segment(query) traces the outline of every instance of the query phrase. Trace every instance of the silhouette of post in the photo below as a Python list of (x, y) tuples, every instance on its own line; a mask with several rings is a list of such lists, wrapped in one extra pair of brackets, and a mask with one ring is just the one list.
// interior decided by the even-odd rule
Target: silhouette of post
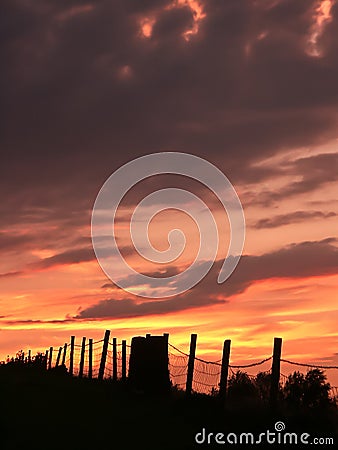
[(100, 365), (98, 379), (101, 380), (103, 379), (104, 375), (105, 366), (107, 354), (109, 338), (110, 334), (110, 330), (106, 330), (105, 333), (104, 339), (102, 352)]
[(62, 347), (59, 347), (57, 358), (56, 362), (55, 367), (58, 367), (60, 362), (61, 355), (62, 349)]
[(219, 396), (222, 401), (226, 401), (227, 387), (228, 372), (229, 366), (230, 354), (231, 340), (225, 340), (223, 346), (222, 364), (221, 369), (220, 385)]
[(129, 361), (128, 384), (133, 388), (147, 393), (156, 394), (166, 394), (170, 392), (170, 381), (168, 365), (168, 335), (154, 336), (147, 334), (146, 337), (137, 336), (132, 338)]
[(113, 347), (112, 354), (113, 362), (112, 360), (113, 370), (113, 380), (116, 381), (117, 379), (117, 338), (113, 338)]
[(32, 361), (31, 360), (31, 350), (28, 350), (28, 362)]
[(125, 381), (126, 379), (126, 340), (122, 340), (122, 380)]
[(196, 350), (197, 334), (191, 334), (190, 349), (189, 354), (188, 367), (186, 383), (186, 395), (190, 397), (192, 390), (193, 377), (194, 369), (195, 356)]
[(63, 365), (65, 365), (66, 361), (67, 344), (68, 343), (65, 343), (63, 349), (62, 364)]
[(45, 359), (44, 364), (46, 371), (48, 367), (48, 355), (49, 353), (47, 349), (44, 356), (44, 361)]
[(280, 364), (282, 345), (282, 338), (276, 338), (275, 336), (274, 341), (273, 353), (272, 368), (271, 375), (270, 398), (270, 404), (272, 408), (275, 408), (277, 404), (279, 387), (280, 373)]
[(89, 346), (88, 363), (88, 378), (91, 379), (92, 379), (92, 369), (93, 351), (93, 339), (90, 338), (89, 341)]
[(70, 351), (70, 361), (69, 372), (71, 376), (73, 375), (74, 365), (74, 354), (75, 340), (75, 336), (71, 336)]
[(52, 366), (52, 359), (53, 351), (53, 347), (50, 347), (49, 352), (48, 368), (48, 370), (50, 370)]
[(79, 378), (81, 378), (83, 377), (84, 365), (85, 353), (86, 337), (83, 337), (82, 339), (81, 354), (80, 359), (79, 374)]

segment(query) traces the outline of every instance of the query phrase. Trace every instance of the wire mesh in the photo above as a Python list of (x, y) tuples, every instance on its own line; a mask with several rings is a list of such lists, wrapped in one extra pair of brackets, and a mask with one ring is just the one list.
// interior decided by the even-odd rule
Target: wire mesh
[[(194, 364), (193, 383), (192, 388), (194, 392), (205, 394), (216, 394), (219, 388), (221, 373), (221, 360), (213, 361), (203, 359), (195, 357)], [(189, 355), (173, 345), (169, 343), (168, 361), (170, 378), (172, 385), (184, 389), (186, 384), (188, 367)], [(284, 387), (290, 375), (296, 371), (306, 374), (309, 370), (316, 369), (324, 371), (327, 377), (326, 371), (332, 372), (338, 370), (338, 366), (314, 363), (300, 362), (282, 358), (281, 363), (280, 386)], [(237, 371), (245, 372), (252, 381), (256, 382), (257, 373), (267, 374), (271, 373), (272, 356), (270, 356), (258, 361), (251, 361), (246, 364), (229, 364), (228, 379), (236, 375)], [(103, 339), (92, 342), (92, 377), (98, 379), (103, 347)], [(104, 379), (110, 379), (113, 375), (113, 341), (111, 340), (108, 345), (104, 371)], [(74, 345), (73, 364), (73, 376), (79, 375), (81, 353), (82, 345), (77, 343)], [(117, 343), (117, 378), (122, 379), (122, 343)], [(85, 346), (83, 376), (88, 378), (89, 374), (89, 341), (87, 340)], [(70, 365), (71, 344), (67, 342), (65, 364), (69, 371)], [(128, 377), (130, 353), (131, 346), (126, 344), (126, 376)], [(52, 367), (55, 367), (56, 362), (59, 350), (59, 347), (53, 347), (52, 360)], [(338, 386), (331, 386), (330, 391), (330, 396), (338, 401)], [(59, 363), (62, 364), (64, 348), (62, 344)], [(29, 360), (22, 358), (23, 362)], [(12, 360), (18, 360), (17, 356)], [(31, 359), (34, 360), (34, 354)], [(24, 356), (28, 355), (27, 351)], [(8, 361), (3, 361), (4, 364)]]

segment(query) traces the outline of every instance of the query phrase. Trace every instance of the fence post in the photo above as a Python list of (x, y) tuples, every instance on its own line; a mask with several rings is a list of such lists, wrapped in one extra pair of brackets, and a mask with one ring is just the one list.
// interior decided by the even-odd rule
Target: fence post
[(91, 338), (89, 339), (89, 343), (88, 366), (88, 378), (91, 379), (92, 379), (92, 369), (93, 351), (93, 339)]
[(60, 359), (61, 357), (62, 347), (59, 347), (57, 358), (56, 362), (55, 367), (58, 367), (59, 365)]
[(85, 353), (85, 349), (86, 337), (83, 337), (82, 339), (81, 354), (80, 359), (79, 374), (79, 378), (82, 378), (83, 376), (84, 365)]
[(31, 360), (31, 350), (28, 350), (28, 362), (32, 361)]
[(53, 347), (50, 347), (49, 352), (48, 368), (48, 370), (50, 370), (52, 366), (52, 361)]
[(219, 388), (220, 386), (219, 392), (219, 396), (222, 401), (226, 401), (227, 387), (228, 372), (229, 366), (230, 354), (231, 340), (225, 340), (223, 346), (222, 364), (221, 369), (221, 374)]
[(49, 351), (47, 350), (45, 351), (44, 360), (44, 364), (46, 371), (48, 367), (48, 357)]
[(167, 366), (169, 375), (169, 379), (170, 379), (169, 362), (169, 353), (168, 349), (169, 341), (169, 333), (163, 333), (164, 338), (165, 336), (166, 344), (166, 351), (168, 356), (167, 361)]
[(102, 352), (100, 365), (98, 379), (101, 380), (103, 379), (107, 353), (108, 347), (109, 338), (110, 334), (110, 330), (106, 330), (105, 333), (104, 339)]
[(276, 338), (275, 336), (274, 340), (273, 355), (271, 375), (270, 398), (270, 403), (273, 408), (277, 405), (279, 386), (280, 374), (280, 364), (282, 345), (282, 338)]
[(122, 340), (122, 380), (125, 381), (126, 379), (126, 340)]
[(113, 348), (112, 352), (113, 358), (112, 364), (113, 362), (113, 380), (116, 381), (117, 379), (117, 338), (113, 338)]
[(186, 395), (190, 397), (192, 390), (193, 377), (194, 369), (195, 356), (196, 350), (197, 334), (191, 334), (190, 349), (189, 354), (188, 367), (186, 383)]
[(74, 352), (75, 340), (75, 336), (71, 336), (71, 340), (70, 347), (71, 347), (70, 352), (70, 361), (69, 372), (71, 376), (73, 375), (74, 363)]
[(65, 365), (66, 360), (67, 344), (68, 343), (65, 343), (63, 349), (62, 364), (63, 365)]

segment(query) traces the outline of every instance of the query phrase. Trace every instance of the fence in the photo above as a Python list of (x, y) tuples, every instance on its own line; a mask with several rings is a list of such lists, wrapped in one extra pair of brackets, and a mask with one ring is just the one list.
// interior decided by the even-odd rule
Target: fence
[[(224, 340), (222, 359), (215, 361), (204, 360), (196, 356), (197, 334), (192, 334), (189, 353), (184, 352), (169, 342), (168, 347), (168, 367), (172, 385), (184, 390), (188, 396), (193, 392), (205, 394), (217, 394), (221, 397), (226, 397), (227, 387), (229, 379), (238, 370), (259, 370), (254, 374), (247, 374), (253, 379), (260, 373), (271, 375), (270, 398), (273, 404), (276, 400), (279, 388), (285, 384), (288, 376), (281, 372), (281, 364), (285, 367), (292, 367), (292, 370), (316, 369), (329, 370), (338, 370), (338, 366), (313, 363), (304, 363), (287, 360), (281, 357), (282, 349), (282, 338), (274, 338), (274, 342), (272, 354), (261, 360), (242, 365), (236, 365), (230, 364), (230, 354), (231, 340)], [(128, 375), (130, 347), (125, 339), (118, 343), (116, 338), (110, 339), (110, 331), (106, 330), (104, 338), (97, 341), (83, 337), (80, 345), (75, 342), (75, 336), (71, 336), (70, 342), (65, 344), (57, 349), (50, 347), (40, 358), (47, 369), (51, 369), (63, 365), (71, 375), (78, 377), (119, 380), (126, 380)], [(27, 356), (21, 351), (16, 356), (7, 362), (18, 360), (29, 362), (33, 358), (29, 349)], [(331, 386), (331, 397), (338, 400), (338, 386)]]

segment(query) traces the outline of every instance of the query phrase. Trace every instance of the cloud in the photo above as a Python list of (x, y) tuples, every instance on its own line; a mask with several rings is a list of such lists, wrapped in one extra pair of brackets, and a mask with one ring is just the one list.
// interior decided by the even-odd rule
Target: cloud
[(283, 248), (257, 256), (251, 255), (244, 255), (241, 259), (237, 268), (223, 287), (223, 292), (228, 295), (232, 295), (240, 292), (244, 292), (251, 284), (257, 281), (276, 278), (300, 278), (330, 275), (336, 274), (338, 269), (338, 249), (334, 244), (338, 243), (336, 238), (329, 238), (319, 241), (306, 241), (289, 245)]
[(274, 228), (279, 227), (285, 225), (291, 225), (305, 221), (311, 219), (323, 219), (337, 216), (336, 212), (331, 212), (325, 213), (321, 211), (297, 211), (287, 214), (277, 215), (271, 218), (260, 219), (251, 226), (254, 228), (261, 229)]
[[(265, 170), (270, 170), (270, 178), (283, 174), (288, 176), (291, 180), (281, 188), (274, 190), (264, 189), (258, 197), (256, 192), (248, 192), (245, 194), (246, 202), (252, 205), (271, 206), (285, 199), (291, 198), (295, 196), (312, 192), (330, 183), (336, 183), (338, 179), (337, 177), (338, 163), (338, 153), (323, 153), (307, 157), (303, 157), (290, 161), (280, 162), (278, 170), (271, 166), (266, 167)], [(300, 178), (300, 180), (292, 181), (296, 178)], [(253, 168), (253, 175), (255, 172), (255, 168)]]
[[(74, 319), (68, 318), (64, 319), (46, 320), (35, 319), (13, 320), (6, 320), (1, 322), (2, 324), (9, 325), (30, 325), (35, 326), (33, 325), (48, 324), (65, 324), (74, 322)], [(0, 316), (1, 319), (7, 317), (5, 316)]]
[(9, 271), (11, 272), (0, 273), (0, 278), (7, 278), (19, 276), (23, 274), (25, 272), (21, 271)]
[(102, 300), (97, 304), (82, 310), (79, 313), (75, 318), (100, 318), (104, 317), (119, 318), (138, 317), (152, 315), (164, 314), (176, 312), (188, 309), (192, 309), (215, 304), (224, 304), (226, 300), (221, 300), (206, 298), (199, 298), (195, 296), (194, 297), (178, 298), (173, 298), (168, 300), (156, 301), (146, 301), (142, 303), (138, 303), (134, 300), (130, 299), (117, 300), (111, 299)]
[[(6, 206), (11, 204), (19, 214), (22, 209), (50, 205), (64, 215), (70, 211), (90, 211), (99, 188), (107, 177), (123, 163), (137, 156), (155, 151), (172, 150), (192, 152), (208, 158), (228, 173), (235, 182), (253, 178), (252, 171), (247, 170), (252, 162), (288, 148), (316, 145), (336, 137), (338, 92), (337, 35), (337, 7), (332, 10), (332, 21), (325, 29), (321, 40), (326, 50), (320, 58), (309, 57), (305, 50), (306, 39), (313, 23), (314, 0), (275, 2), (267, 7), (268, 2), (217, 2), (205, 0), (201, 3), (205, 16), (199, 25), (199, 32), (187, 42), (182, 35), (185, 29), (191, 26), (192, 14), (190, 9), (175, 2), (159, 1), (138, 2), (134, 0), (90, 3), (46, 0), (43, 4), (30, 0), (4, 0), (1, 5), (6, 26), (3, 31), (1, 57), (3, 64), (1, 78), (4, 124), (0, 144), (7, 162), (0, 168)], [(151, 39), (140, 37), (140, 18), (156, 15)], [(129, 66), (132, 76), (127, 79), (120, 76), (122, 68)], [(68, 13), (68, 19), (60, 22), (60, 15)]]
[[(217, 276), (223, 261), (217, 261), (204, 279), (191, 290), (179, 296), (167, 300), (143, 300), (123, 299), (119, 300), (111, 299), (103, 300), (89, 307), (81, 309), (76, 318), (115, 317), (133, 317), (147, 315), (163, 314), (224, 303), (232, 296), (243, 292), (254, 283), (258, 281), (277, 278), (289, 278), (294, 279), (337, 274), (338, 268), (338, 249), (334, 244), (338, 243), (336, 238), (329, 238), (319, 241), (307, 241), (291, 245), (259, 256), (249, 255), (243, 255), (236, 269), (228, 280), (223, 284), (217, 284)], [(115, 286), (108, 284), (109, 287)]]
[(31, 269), (40, 270), (45, 269), (60, 265), (74, 264), (78, 264), (83, 262), (87, 262), (96, 259), (95, 254), (92, 248), (79, 248), (81, 249), (70, 250), (54, 255), (50, 257), (44, 258), (39, 261), (35, 263), (30, 264)]

